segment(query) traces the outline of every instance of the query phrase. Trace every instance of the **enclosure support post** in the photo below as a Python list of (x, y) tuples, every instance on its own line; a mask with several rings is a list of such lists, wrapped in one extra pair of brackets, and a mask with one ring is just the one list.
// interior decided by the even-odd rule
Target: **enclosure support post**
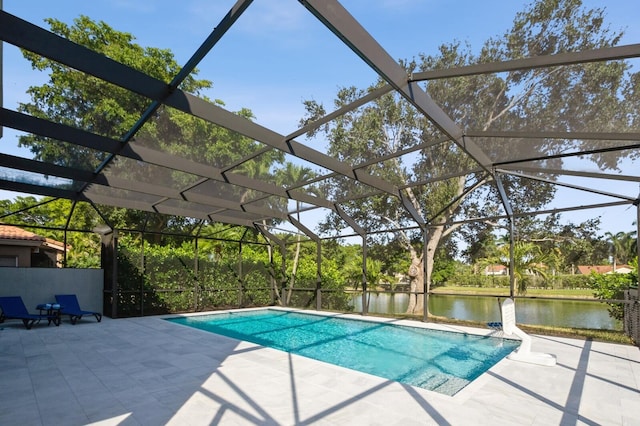
[[(3, 62), (3, 43), (0, 43), (0, 108), (4, 107), (3, 106), (3, 67), (4, 69)], [(0, 126), (0, 139), (2, 138), (3, 134), (3, 130), (4, 126)], [(0, 10), (3, 10), (3, 0), (0, 0)]]
[(423, 321), (426, 322), (428, 321), (429, 311), (428, 304), (429, 300), (429, 296), (427, 278), (427, 258), (428, 260), (427, 254), (428, 250), (427, 246), (428, 240), (428, 230), (427, 226), (422, 228), (423, 238), (423, 252), (422, 256), (423, 260), (422, 265), (423, 263), (423, 301), (424, 305), (423, 312)]
[(512, 208), (502, 182), (501, 175), (495, 172), (494, 176), (496, 184), (504, 209), (507, 214), (510, 225), (509, 233), (510, 235), (509, 266), (510, 286), (510, 298), (514, 299), (515, 293), (515, 268), (514, 251), (515, 229), (515, 220)]
[(363, 245), (363, 253), (362, 260), (363, 258), (362, 273), (362, 315), (368, 315), (367, 291), (368, 293), (367, 284), (367, 247), (366, 234), (362, 235)]
[(322, 306), (322, 283), (321, 270), (322, 272), (321, 266), (322, 262), (321, 249), (321, 243), (319, 239), (316, 243), (316, 263), (317, 267), (316, 284), (316, 310), (321, 310)]
[(275, 270), (273, 266), (274, 260), (273, 249), (269, 240), (267, 246), (269, 258), (269, 265), (270, 291), (270, 301), (273, 306), (276, 302), (276, 287)]
[(639, 264), (640, 262), (640, 194), (638, 198), (634, 203), (636, 207), (637, 214), (636, 223), (636, 253)]
[[(267, 230), (265, 225), (256, 224), (255, 226), (269, 244), (270, 272), (272, 286), (271, 291), (273, 304), (277, 303), (283, 306), (287, 306), (288, 305), (285, 294), (287, 281), (286, 274), (286, 247), (283, 240), (277, 237)], [(274, 256), (271, 244), (272, 241), (278, 245), (281, 256), (281, 280), (277, 282), (275, 271), (275, 267), (273, 266)]]
[[(63, 258), (63, 267), (65, 268), (68, 266), (67, 263), (68, 252), (67, 248), (68, 236), (68, 230), (70, 223), (72, 217), (76, 206), (78, 201), (74, 201), (71, 207), (68, 215), (66, 221), (64, 231), (64, 235)], [(1, 9), (1, 3), (0, 6)], [(1, 80), (0, 83), (1, 86)]]
[(101, 238), (101, 267), (104, 271), (103, 292), (103, 313), (112, 318), (118, 318), (118, 282), (117, 277), (118, 273), (117, 256), (117, 230), (113, 230), (109, 229), (108, 231), (100, 232)]
[(317, 269), (316, 288), (315, 292), (316, 300), (316, 305), (319, 310), (319, 304), (321, 299), (319, 298), (320, 278), (320, 240), (318, 236), (309, 229), (303, 225), (296, 219), (290, 215), (288, 215), (289, 220), (293, 225), (318, 244), (317, 249)]
[(67, 250), (68, 236), (66, 227), (64, 231), (63, 248), (63, 268), (67, 268), (67, 256), (68, 254)]
[(199, 239), (197, 235), (194, 240), (194, 271), (196, 279), (194, 281), (194, 312), (197, 312), (198, 308), (198, 301), (199, 283), (197, 278), (199, 275)]
[(279, 284), (279, 288), (281, 300), (282, 303), (285, 307), (289, 305), (289, 301), (286, 296), (285, 293), (288, 284), (287, 273), (286, 255), (287, 256), (286, 250), (286, 246), (284, 244), (280, 247), (281, 255), (281, 263), (280, 267), (281, 271), (281, 279)]
[(363, 283), (362, 306), (362, 314), (366, 315), (368, 311), (366, 300), (366, 234), (365, 230), (356, 223), (354, 219), (347, 214), (338, 204), (334, 204), (334, 211), (357, 233), (362, 237), (363, 241)]
[(515, 295), (515, 252), (514, 254), (515, 248), (515, 226), (513, 217), (510, 217), (509, 221), (510, 223), (510, 228), (509, 232), (510, 234), (509, 265), (510, 287), (510, 298), (513, 299)]
[(145, 243), (144, 232), (142, 232), (140, 240), (141, 242), (141, 262), (140, 269), (142, 272), (141, 276), (142, 276), (140, 284), (140, 316), (144, 316), (144, 304), (145, 300), (144, 287), (144, 282), (146, 275), (145, 247)]
[(244, 301), (244, 287), (243, 282), (242, 247), (242, 241), (240, 241), (239, 244), (238, 259), (239, 257), (238, 264), (238, 305), (240, 308), (243, 307)]
[(110, 250), (111, 256), (111, 265), (112, 295), (113, 299), (112, 308), (112, 318), (118, 318), (119, 285), (118, 280), (118, 237), (117, 232), (115, 229), (111, 240), (111, 246)]

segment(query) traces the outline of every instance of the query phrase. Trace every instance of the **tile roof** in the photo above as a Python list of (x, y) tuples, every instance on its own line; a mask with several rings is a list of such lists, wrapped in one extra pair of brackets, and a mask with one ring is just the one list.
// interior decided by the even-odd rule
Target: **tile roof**
[[(60, 251), (64, 251), (64, 243), (58, 241), (53, 239), (44, 237), (15, 226), (0, 224), (0, 240), (8, 240), (31, 241), (36, 242), (35, 246), (39, 246)], [(71, 245), (67, 245), (67, 250), (71, 249)]]
[[(614, 272), (613, 269), (613, 265), (579, 265), (578, 268), (579, 272), (584, 275), (588, 275), (592, 272), (599, 274), (605, 274)], [(630, 266), (622, 264), (618, 264), (616, 268), (616, 271), (624, 270), (623, 271), (631, 270)]]
[(509, 269), (504, 265), (495, 264), (493, 265), (488, 265), (486, 268), (487, 272), (499, 272), (506, 271)]
[(40, 236), (36, 234), (17, 227), (13, 226), (4, 225), (0, 224), (0, 239), (30, 240), (31, 241), (45, 241), (45, 237)]

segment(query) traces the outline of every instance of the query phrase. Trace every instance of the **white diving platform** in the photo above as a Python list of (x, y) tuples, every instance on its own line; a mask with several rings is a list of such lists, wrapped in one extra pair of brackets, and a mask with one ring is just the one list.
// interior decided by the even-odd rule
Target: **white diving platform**
[(502, 324), (502, 328), (505, 335), (514, 335), (521, 339), (521, 346), (507, 357), (512, 360), (547, 366), (556, 366), (556, 356), (551, 354), (536, 352), (531, 352), (531, 337), (523, 331), (517, 327), (515, 313), (515, 304), (512, 298), (508, 298), (501, 304)]

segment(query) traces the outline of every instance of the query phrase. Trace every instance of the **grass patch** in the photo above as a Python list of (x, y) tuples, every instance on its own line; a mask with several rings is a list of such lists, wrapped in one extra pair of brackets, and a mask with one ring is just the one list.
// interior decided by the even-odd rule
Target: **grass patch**
[[(442, 287), (431, 288), (433, 293), (449, 293), (473, 295), (492, 295), (509, 296), (509, 289), (504, 287), (470, 287), (448, 286), (444, 286)], [(592, 290), (588, 289), (545, 289), (529, 288), (524, 296), (549, 297), (564, 297), (587, 298), (596, 300)]]
[(536, 326), (518, 325), (518, 327), (530, 334), (534, 334), (550, 336), (574, 338), (579, 339), (621, 344), (631, 345), (635, 344), (632, 339), (621, 331), (607, 330), (570, 328), (547, 326)]
[[(622, 331), (594, 329), (588, 329), (564, 327), (548, 326), (535, 326), (519, 324), (517, 327), (530, 334), (578, 339), (629, 345), (634, 345), (633, 340)], [(476, 321), (460, 320), (434, 316), (430, 316), (429, 321), (437, 323), (467, 326), (486, 329), (486, 323), (481, 323)], [(421, 319), (413, 317), (417, 320)]]

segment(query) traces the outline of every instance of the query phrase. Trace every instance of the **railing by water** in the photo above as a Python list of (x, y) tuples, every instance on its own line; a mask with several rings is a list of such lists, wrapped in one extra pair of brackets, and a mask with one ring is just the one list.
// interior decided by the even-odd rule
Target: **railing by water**
[[(524, 324), (614, 330), (623, 330), (622, 323), (610, 317), (608, 312), (607, 305), (598, 300), (590, 300), (567, 298), (517, 297), (517, 321)], [(468, 295), (435, 293), (429, 295), (429, 312), (434, 315), (454, 319), (484, 322), (500, 321), (500, 302), (508, 296), (500, 295)], [(408, 305), (409, 297), (408, 293), (367, 292), (368, 312), (384, 314), (400, 314), (405, 312)], [(362, 292), (352, 293), (352, 301), (355, 312), (362, 312)]]
[[(637, 289), (626, 292), (624, 300), (607, 300), (558, 297), (516, 296), (517, 311), (517, 321), (521, 324), (623, 331), (636, 342), (640, 342), (640, 306)], [(154, 290), (151, 295), (144, 292), (121, 292), (120, 297), (127, 301), (133, 311), (122, 311), (123, 316), (152, 315), (176, 310), (176, 299), (180, 294), (184, 295), (183, 306), (177, 309), (182, 312), (190, 312), (203, 310), (253, 306), (265, 306), (276, 303), (273, 299), (273, 287), (247, 289), (233, 288), (215, 290), (216, 294), (231, 293), (227, 296), (213, 297), (210, 293), (206, 298), (210, 303), (197, 302), (201, 295), (192, 294), (189, 289), (171, 290)], [(500, 304), (508, 295), (463, 295), (455, 293), (437, 293), (429, 294), (429, 312), (433, 315), (447, 318), (480, 322), (489, 322), (500, 321)], [(362, 291), (344, 291), (340, 289), (325, 289), (297, 287), (293, 289), (293, 296), (290, 302), (290, 307), (362, 312)], [(394, 315), (401, 315), (406, 312), (409, 301), (409, 291), (370, 291), (366, 293), (367, 312)], [(619, 303), (624, 305), (625, 321), (619, 321), (609, 316), (608, 303)], [(161, 299), (165, 298), (164, 294), (171, 295), (173, 309), (164, 306)], [(423, 297), (424, 293), (418, 293), (418, 297)]]

